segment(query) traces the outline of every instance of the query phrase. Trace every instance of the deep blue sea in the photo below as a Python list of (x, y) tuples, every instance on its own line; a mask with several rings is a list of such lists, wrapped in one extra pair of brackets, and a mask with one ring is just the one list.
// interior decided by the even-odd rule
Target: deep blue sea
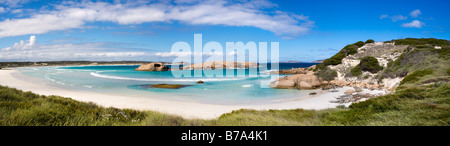
[[(258, 103), (258, 101), (262, 101), (282, 99), (293, 98), (305, 95), (306, 92), (299, 90), (291, 90), (275, 89), (269, 88), (267, 84), (271, 77), (268, 72), (276, 69), (271, 69), (271, 64), (268, 64), (268, 70), (263, 70), (257, 71), (257, 76), (249, 76), (249, 69), (231, 69), (223, 70), (223, 74), (232, 73), (230, 77), (207, 77), (204, 75), (201, 77), (182, 77), (180, 78), (174, 77), (173, 73), (178, 71), (151, 72), (133, 71), (140, 65), (122, 65), (100, 66), (76, 66), (54, 67), (37, 67), (19, 68), (21, 74), (34, 78), (42, 79), (52, 85), (70, 89), (97, 92), (108, 94), (131, 96), (146, 98), (148, 96), (171, 100), (182, 100), (218, 104), (239, 104)], [(288, 69), (302, 67), (309, 67), (318, 63), (279, 63), (279, 69)], [(154, 84), (174, 84), (191, 85), (186, 87), (178, 89), (170, 89), (150, 88), (145, 85), (151, 85)], [(200, 80), (206, 82), (202, 84), (195, 83)]]

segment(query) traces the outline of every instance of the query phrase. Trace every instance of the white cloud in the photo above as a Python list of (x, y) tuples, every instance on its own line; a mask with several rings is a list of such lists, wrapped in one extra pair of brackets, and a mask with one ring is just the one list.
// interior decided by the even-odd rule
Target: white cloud
[(398, 15), (394, 15), (396, 16), (392, 16), (391, 19), (393, 22), (399, 21), (400, 20), (404, 20), (408, 18), (406, 16)]
[(380, 16), (380, 19), (388, 18), (388, 15), (386, 14), (384, 14)]
[(22, 40), (18, 43), (16, 43), (11, 47), (3, 48), (2, 50), (8, 51), (15, 50), (23, 50), (32, 49), (35, 45), (36, 47), (36, 37), (34, 36), (30, 36), (30, 39), (26, 41), (26, 42)]
[(1, 4), (6, 5), (10, 7), (16, 7), (21, 5), (22, 4), (28, 3), (29, 2), (33, 0), (1, 0), (0, 3)]
[(413, 20), (412, 22), (408, 23), (404, 23), (403, 22), (402, 27), (409, 27), (416, 28), (420, 28), (426, 24), (417, 20)]
[(255, 27), (265, 30), (270, 31), (279, 36), (286, 37), (291, 37), (307, 33), (314, 25), (314, 21), (309, 20), (307, 16), (300, 15), (279, 11), (272, 13), (268, 13), (261, 10), (269, 7), (273, 7), (275, 5), (267, 1), (255, 1), (231, 2), (222, 0), (216, 1), (201, 1), (190, 0), (182, 2), (178, 1), (178, 5), (162, 2), (156, 3), (135, 5), (128, 3), (115, 3), (93, 2), (71, 3), (68, 5), (57, 5), (55, 10), (32, 15), (28, 18), (20, 19), (8, 19), (0, 22), (0, 38), (4, 37), (31, 34), (41, 34), (53, 31), (64, 30), (76, 28), (82, 28), (86, 23), (90, 22), (103, 21), (112, 22), (124, 25), (133, 24), (138, 24), (150, 22), (162, 22), (179, 21), (183, 23), (194, 25), (214, 25)]
[(380, 20), (381, 19), (389, 18), (394, 22), (401, 20), (406, 20), (407, 18), (407, 17), (402, 15), (398, 15), (390, 16), (386, 14), (384, 14), (380, 16)]
[(134, 50), (130, 51), (123, 51), (124, 49), (119, 47), (121, 46), (116, 44), (103, 43), (99, 42), (91, 43), (82, 43), (74, 44), (70, 43), (52, 44), (48, 44), (44, 45), (38, 44), (35, 36), (31, 36), (29, 40), (22, 40), (18, 43), (16, 43), (11, 47), (4, 48), (0, 50), (0, 61), (40, 61), (63, 60), (103, 60), (101, 61), (110, 60), (137, 60), (141, 57), (141, 60), (149, 59), (149, 53), (141, 51)]
[(6, 9), (2, 7), (0, 7), (0, 14), (6, 12)]
[(410, 13), (410, 15), (411, 17), (416, 18), (421, 14), (421, 11), (418, 9), (415, 10)]

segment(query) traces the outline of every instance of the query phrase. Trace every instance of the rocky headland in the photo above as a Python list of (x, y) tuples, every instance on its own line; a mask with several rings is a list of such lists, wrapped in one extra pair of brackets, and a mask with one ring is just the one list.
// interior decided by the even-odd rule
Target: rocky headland
[[(271, 83), (271, 88), (288, 89), (318, 89), (327, 90), (332, 93), (338, 89), (345, 88), (345, 93), (334, 100), (329, 102), (338, 103), (349, 103), (363, 101), (367, 99), (395, 92), (397, 86), (405, 82), (404, 79), (409, 75), (432, 73), (433, 68), (445, 67), (440, 58), (445, 58), (446, 52), (443, 48), (447, 47), (448, 41), (444, 40), (430, 39), (400, 39), (384, 42), (377, 42), (370, 40), (363, 42), (362, 41), (352, 44), (346, 46), (335, 55), (319, 64), (308, 68), (296, 68), (271, 72), (288, 75), (280, 78)], [(442, 76), (435, 79), (430, 79), (423, 81), (423, 83), (444, 81)], [(427, 70), (421, 71), (427, 68), (432, 68)]]

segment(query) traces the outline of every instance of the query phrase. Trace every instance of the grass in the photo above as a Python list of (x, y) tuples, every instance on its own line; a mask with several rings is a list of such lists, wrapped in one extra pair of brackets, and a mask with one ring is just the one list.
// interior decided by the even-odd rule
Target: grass
[(427, 70), (420, 70), (416, 71), (409, 75), (404, 78), (401, 82), (401, 84), (409, 83), (414, 82), (418, 80), (420, 79), (418, 78), (428, 75), (433, 74), (434, 71), (430, 69), (425, 69)]

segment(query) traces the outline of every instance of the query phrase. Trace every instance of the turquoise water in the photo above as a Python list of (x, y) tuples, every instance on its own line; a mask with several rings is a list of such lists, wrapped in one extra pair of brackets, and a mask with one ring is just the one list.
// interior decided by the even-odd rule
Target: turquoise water
[[(171, 71), (159, 72), (149, 72), (133, 71), (138, 65), (126, 65), (124, 66), (79, 66), (57, 67), (46, 67), (20, 68), (21, 74), (31, 77), (45, 80), (51, 84), (65, 88), (71, 89), (104, 93), (118, 95), (133, 96), (145, 98), (148, 97), (155, 97), (163, 99), (194, 101), (206, 103), (221, 104), (247, 104), (252, 103), (256, 104), (264, 101), (271, 100), (300, 97), (306, 94), (303, 90), (288, 90), (267, 88), (267, 85), (262, 85), (261, 81), (270, 79), (269, 75), (267, 70), (262, 70), (257, 73), (267, 77), (248, 77), (249, 70), (235, 69), (228, 70), (235, 72), (233, 77), (217, 77), (213, 78), (201, 77), (191, 77), (175, 78)], [(191, 85), (186, 87), (178, 89), (170, 89), (150, 88), (144, 85), (159, 84), (176, 84)], [(292, 63), (286, 64), (280, 63), (280, 69), (286, 69), (294, 67), (308, 67), (315, 64), (307, 63)], [(200, 80), (204, 81), (204, 84), (196, 84)], [(243, 77), (236, 76), (241, 74)]]

